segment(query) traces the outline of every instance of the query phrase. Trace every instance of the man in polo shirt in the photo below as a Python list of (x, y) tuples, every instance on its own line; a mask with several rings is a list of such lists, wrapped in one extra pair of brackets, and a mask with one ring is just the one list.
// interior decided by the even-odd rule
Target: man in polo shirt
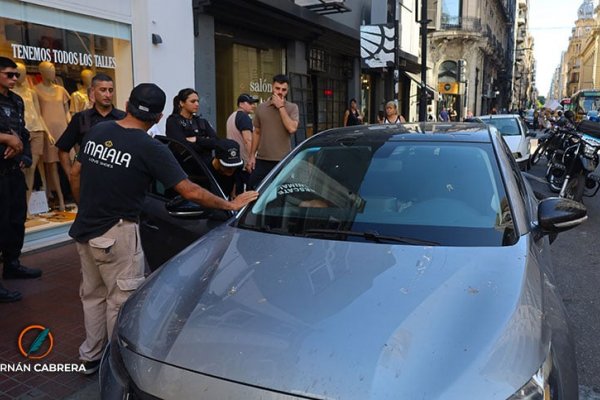
[[(227, 120), (226, 126), (227, 130), (227, 139), (233, 140), (237, 142), (241, 151), (241, 158), (248, 168), (249, 156), (251, 150), (252, 142), (253, 124), (249, 114), (255, 112), (256, 104), (259, 100), (245, 93), (239, 96), (237, 101), (238, 109), (231, 114)], [(249, 172), (246, 169), (236, 172), (236, 192), (241, 194), (247, 184), (250, 176)]]
[(71, 162), (69, 152), (76, 145), (81, 145), (83, 137), (92, 127), (100, 122), (106, 121), (119, 120), (125, 117), (126, 113), (118, 109), (113, 106), (114, 84), (111, 77), (102, 73), (98, 73), (92, 78), (91, 87), (91, 96), (94, 106), (90, 109), (79, 112), (74, 115), (69, 124), (60, 138), (55, 145), (58, 149), (60, 163), (67, 176), (70, 176)]
[(141, 83), (132, 90), (126, 107), (128, 115), (122, 120), (100, 123), (94, 126), (83, 139), (78, 156), (71, 169), (70, 181), (74, 196), (79, 205), (79, 211), (69, 233), (76, 240), (77, 250), (80, 256), (82, 277), (80, 295), (83, 304), (86, 339), (79, 348), (80, 358), (84, 363), (86, 375), (98, 370), (103, 349), (112, 333), (118, 312), (122, 304), (144, 280), (144, 257), (140, 241), (138, 222), (148, 186), (155, 179), (161, 182), (165, 188), (172, 188), (184, 198), (210, 208), (238, 210), (258, 197), (258, 193), (250, 191), (241, 194), (231, 201), (224, 200), (190, 181), (168, 147), (148, 135), (146, 131), (161, 119), (166, 99), (165, 93), (155, 84)]
[(248, 169), (251, 173), (248, 186), (254, 190), (262, 180), (291, 150), (291, 140), (290, 136), (294, 134), (298, 128), (299, 120), (299, 110), (296, 104), (286, 101), (285, 97), (289, 88), (289, 80), (287, 76), (279, 74), (273, 77), (272, 90), (272, 95), (269, 99), (258, 106), (254, 118), (254, 129)]

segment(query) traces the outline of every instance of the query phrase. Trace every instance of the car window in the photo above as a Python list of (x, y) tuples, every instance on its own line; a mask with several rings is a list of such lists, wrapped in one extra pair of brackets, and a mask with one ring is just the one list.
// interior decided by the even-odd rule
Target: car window
[[(208, 190), (214, 192), (211, 181), (200, 163), (202, 162), (198, 156), (192, 153), (194, 151), (175, 141), (171, 140), (167, 142), (169, 148), (191, 181)], [(167, 199), (171, 199), (178, 195), (172, 188), (165, 188), (163, 184), (159, 181), (156, 180), (152, 182), (150, 189), (150, 193)]]
[(239, 227), (264, 228), (281, 234), (300, 235), (315, 229), (328, 229), (362, 231), (375, 231), (382, 234), (416, 238), (446, 245), (477, 246), (507, 245), (507, 231), (514, 230), (511, 215), (491, 144), (467, 143), (408, 143), (391, 141), (377, 146), (334, 146), (307, 148), (297, 153), (266, 185), (254, 206), (246, 210), (239, 220)]
[(482, 120), (484, 123), (495, 126), (498, 130), (503, 136), (516, 136), (521, 135), (519, 128), (517, 119), (513, 118), (488, 118)]

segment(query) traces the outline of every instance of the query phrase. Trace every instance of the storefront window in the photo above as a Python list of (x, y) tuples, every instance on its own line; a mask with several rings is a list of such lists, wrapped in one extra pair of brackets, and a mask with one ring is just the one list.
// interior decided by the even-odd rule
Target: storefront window
[(225, 136), (227, 119), (230, 114), (237, 109), (237, 97), (243, 92), (259, 98), (261, 102), (266, 101), (272, 93), (272, 76), (285, 72), (285, 50), (280, 48), (259, 48), (235, 43), (217, 38), (216, 42), (217, 98), (217, 131), (220, 136)]
[(92, 107), (87, 88), (96, 73), (104, 73), (114, 80), (115, 91), (114, 104), (122, 109), (133, 84), (131, 41), (131, 30), (129, 25), (67, 12), (23, 2), (0, 0), (0, 56), (8, 57), (16, 62), (21, 75), (14, 90), (24, 99), (26, 126), (30, 132), (34, 166), (25, 170), (28, 186), (33, 190), (28, 195), (28, 219), (26, 223), (27, 235), (50, 237), (52, 234), (39, 234), (40, 231), (61, 231), (75, 218), (76, 209), (65, 174), (57, 161), (57, 151), (48, 138), (59, 139), (71, 118), (77, 112)]
[(115, 82), (115, 104), (122, 108), (132, 87), (132, 66), (131, 43), (129, 38), (118, 38), (66, 29), (7, 18), (0, 18), (0, 55), (11, 58), (16, 62), (20, 62), (26, 66), (28, 84), (32, 87), (40, 82), (39, 64), (43, 62), (49, 62), (54, 65), (56, 73), (56, 83), (64, 87), (70, 95), (76, 93), (82, 89), (82, 71), (90, 70), (92, 76), (100, 72), (104, 73), (112, 77)]

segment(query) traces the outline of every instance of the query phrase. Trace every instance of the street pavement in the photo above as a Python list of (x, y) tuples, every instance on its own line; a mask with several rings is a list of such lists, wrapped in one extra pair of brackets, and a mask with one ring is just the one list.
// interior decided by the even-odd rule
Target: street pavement
[[(29, 325), (41, 325), (50, 329), (53, 337), (53, 348), (47, 357), (34, 363), (48, 364), (78, 363), (78, 347), (84, 339), (83, 314), (78, 292), (80, 276), (79, 260), (74, 243), (23, 256), (20, 261), (25, 265), (40, 268), (43, 272), (42, 278), (31, 280), (2, 280), (3, 286), (21, 291), (24, 300), (9, 304), (0, 304), (0, 365), (15, 365), (19, 362), (30, 365), (34, 364), (19, 353), (17, 342), (20, 332)], [(0, 400), (16, 400), (66, 399), (91, 400), (99, 399), (99, 395), (97, 375), (89, 377), (77, 372), (35, 372), (33, 366), (30, 372), (0, 372)]]
[[(551, 249), (556, 283), (562, 296), (567, 312), (576, 348), (581, 400), (600, 400), (600, 342), (597, 338), (600, 331), (600, 254), (598, 250), (596, 241), (600, 234), (600, 194), (592, 198), (587, 197), (583, 200), (588, 210), (588, 220), (575, 229), (559, 234)], [(539, 163), (528, 172), (538, 179), (528, 179), (535, 191), (547, 197), (557, 195), (550, 191), (545, 176), (546, 159), (542, 158)]]

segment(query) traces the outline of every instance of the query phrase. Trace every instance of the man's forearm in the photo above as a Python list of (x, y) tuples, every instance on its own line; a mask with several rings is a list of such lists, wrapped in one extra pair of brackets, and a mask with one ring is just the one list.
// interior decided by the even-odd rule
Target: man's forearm
[(71, 168), (69, 176), (69, 182), (71, 187), (71, 191), (74, 198), (78, 205), (80, 201), (80, 181), (81, 163), (75, 161)]
[(297, 131), (298, 125), (298, 121), (295, 121), (289, 116), (285, 107), (280, 107), (279, 109), (279, 113), (283, 123), (285, 127), (289, 134), (293, 134)]
[(60, 163), (67, 177), (69, 177), (71, 172), (71, 162), (69, 153), (59, 149), (58, 151), (58, 155)]
[(252, 132), (252, 137), (251, 148), (249, 156), (252, 158), (254, 158), (256, 154), (260, 141), (260, 130), (259, 128), (255, 128), (253, 134)]

